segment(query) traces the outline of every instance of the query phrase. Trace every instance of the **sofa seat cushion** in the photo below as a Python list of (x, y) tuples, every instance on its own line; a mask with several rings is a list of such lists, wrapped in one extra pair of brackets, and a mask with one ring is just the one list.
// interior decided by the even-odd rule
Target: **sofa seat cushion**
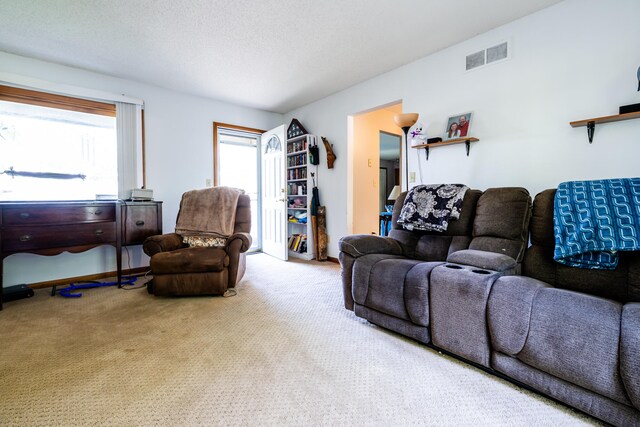
[[(496, 350), (516, 357), (525, 364), (624, 404), (630, 405), (620, 375), (619, 357), (621, 304), (613, 301), (561, 289), (552, 288), (542, 282), (526, 277), (517, 278), (504, 277), (499, 279), (492, 290), (488, 306), (489, 328), (492, 334), (492, 344)], [(522, 297), (508, 298), (509, 294), (514, 295), (519, 293)]]
[(640, 412), (630, 406), (612, 400), (599, 394), (558, 378), (524, 363), (513, 357), (505, 355), (499, 352), (492, 352), (492, 365), (494, 369), (518, 381), (527, 385), (544, 394), (556, 399), (615, 426), (640, 426)]
[(511, 274), (515, 272), (517, 265), (516, 260), (507, 255), (493, 252), (489, 252), (470, 249), (458, 251), (453, 253), (447, 258), (447, 262), (471, 266)]
[(190, 247), (168, 252), (162, 252), (155, 255), (150, 259), (151, 270), (154, 275), (161, 274), (195, 273), (210, 272), (218, 272), (224, 270), (229, 264), (229, 258), (223, 248), (195, 247)]
[(374, 310), (423, 326), (428, 326), (429, 319), (428, 290), (429, 277), (431, 270), (442, 262), (427, 262), (390, 255), (373, 254), (363, 256), (355, 260), (353, 271), (353, 296), (356, 303)]

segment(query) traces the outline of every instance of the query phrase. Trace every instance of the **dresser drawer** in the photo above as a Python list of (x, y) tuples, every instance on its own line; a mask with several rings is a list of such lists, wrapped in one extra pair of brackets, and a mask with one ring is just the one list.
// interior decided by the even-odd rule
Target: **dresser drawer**
[(20, 225), (59, 224), (85, 222), (106, 221), (115, 221), (115, 204), (89, 205), (67, 206), (38, 206), (8, 207), (2, 209), (2, 222), (5, 226), (10, 225)]
[(158, 223), (160, 206), (157, 204), (127, 204), (124, 208), (123, 244), (127, 245), (142, 244), (147, 237), (154, 235), (162, 234), (161, 224)]
[(112, 243), (116, 241), (116, 226), (115, 222), (103, 223), (95, 222), (91, 223), (78, 224), (45, 226), (33, 226), (29, 227), (25, 226), (8, 228), (3, 231), (1, 236), (2, 240), (3, 252), (36, 250), (52, 248), (60, 248), (93, 244)]

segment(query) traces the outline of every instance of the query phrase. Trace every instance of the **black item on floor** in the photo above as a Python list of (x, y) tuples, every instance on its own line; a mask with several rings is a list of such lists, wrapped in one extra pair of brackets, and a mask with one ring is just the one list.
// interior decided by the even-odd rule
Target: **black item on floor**
[(16, 285), (4, 288), (3, 291), (3, 301), (6, 302), (13, 301), (25, 298), (31, 297), (34, 295), (34, 291), (25, 284)]

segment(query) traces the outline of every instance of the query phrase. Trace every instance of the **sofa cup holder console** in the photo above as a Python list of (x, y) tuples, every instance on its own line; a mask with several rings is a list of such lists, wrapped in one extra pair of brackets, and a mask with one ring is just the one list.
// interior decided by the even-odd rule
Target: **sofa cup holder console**
[(490, 338), (487, 331), (486, 314), (487, 303), (492, 284), (505, 273), (471, 266), (448, 263), (434, 269), (431, 275), (430, 288), (431, 323), (432, 341), (436, 346), (486, 367), (490, 367)]

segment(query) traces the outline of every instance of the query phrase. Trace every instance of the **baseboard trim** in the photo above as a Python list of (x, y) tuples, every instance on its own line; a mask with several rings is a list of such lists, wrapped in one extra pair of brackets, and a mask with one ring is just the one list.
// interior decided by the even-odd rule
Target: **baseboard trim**
[[(27, 285), (33, 289), (37, 289), (46, 288), (54, 286), (61, 286), (76, 282), (90, 281), (94, 281), (110, 277), (114, 277), (118, 274), (115, 270), (114, 271), (106, 272), (89, 275), (66, 278), (34, 283)], [(148, 271), (150, 267), (139, 267), (130, 269), (122, 270), (122, 275), (138, 275)]]
[(327, 260), (334, 263), (339, 264), (339, 262), (338, 258), (331, 257), (327, 257)]

